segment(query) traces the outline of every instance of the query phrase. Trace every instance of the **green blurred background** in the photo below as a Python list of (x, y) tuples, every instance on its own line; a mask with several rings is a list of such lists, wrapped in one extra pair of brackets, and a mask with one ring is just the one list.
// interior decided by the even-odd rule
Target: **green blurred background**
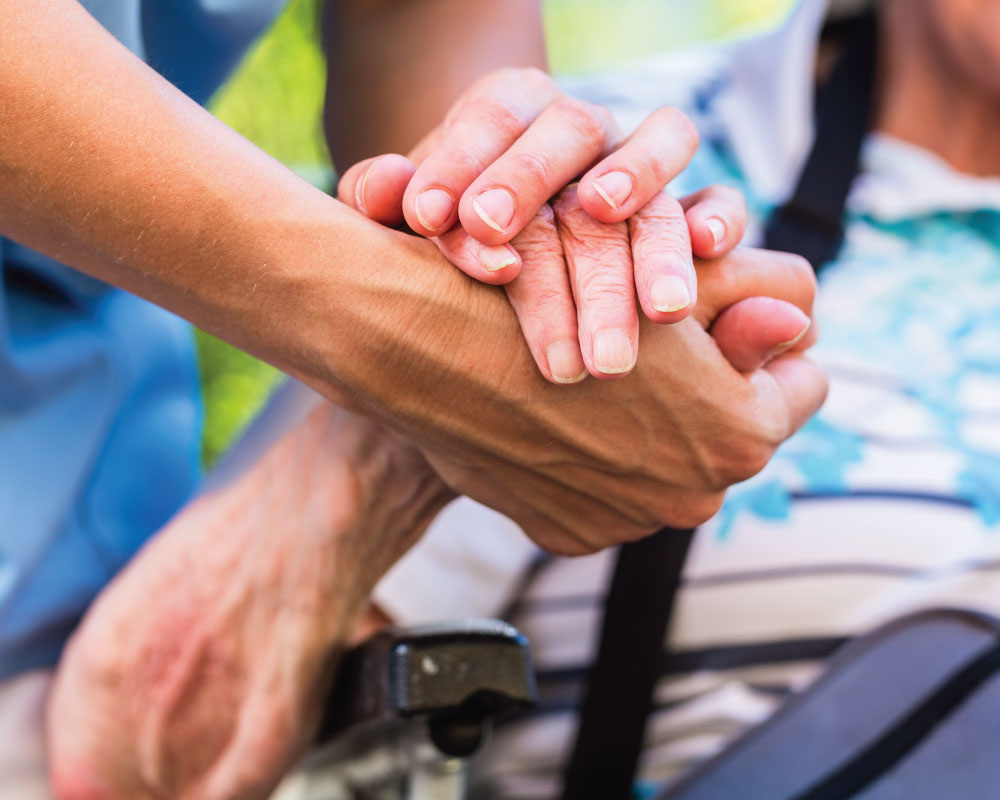
[[(322, 0), (290, 0), (283, 13), (252, 49), (237, 72), (213, 99), (210, 108), (218, 117), (310, 181), (321, 186), (329, 185), (331, 171), (323, 140), (321, 117), (325, 65), (318, 45), (319, 11)], [(563, 74), (593, 71), (696, 42), (719, 41), (766, 27), (786, 13), (796, 0), (542, 0), (551, 69)], [(204, 462), (209, 465), (225, 450), (264, 402), (281, 377), (276, 370), (206, 334), (197, 333), (205, 402)]]

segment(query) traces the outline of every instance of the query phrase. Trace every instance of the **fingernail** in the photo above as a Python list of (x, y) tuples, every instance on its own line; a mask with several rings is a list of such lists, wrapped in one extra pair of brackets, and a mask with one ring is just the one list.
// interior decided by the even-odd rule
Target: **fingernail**
[(711, 217), (706, 220), (705, 224), (709, 231), (712, 237), (714, 247), (718, 247), (724, 240), (726, 231), (725, 225), (719, 218)]
[(440, 230), (448, 220), (454, 208), (454, 201), (449, 193), (441, 189), (428, 189), (419, 194), (414, 202), (414, 210), (418, 220), (423, 227), (429, 231), (434, 232)]
[(689, 307), (691, 299), (686, 282), (677, 276), (670, 275), (658, 277), (651, 286), (651, 296), (653, 307), (659, 312), (674, 312)]
[(807, 319), (803, 328), (791, 339), (777, 344), (769, 350), (769, 357), (772, 358), (786, 352), (796, 345), (807, 333), (811, 327), (812, 321)]
[(553, 380), (562, 384), (573, 384), (581, 381), (586, 377), (587, 373), (576, 339), (563, 339), (552, 344), (548, 347), (546, 352), (549, 370)]
[(504, 232), (511, 222), (515, 211), (514, 199), (510, 192), (501, 188), (494, 188), (482, 193), (472, 201), (473, 208), (483, 222), (493, 229), (499, 232)]
[(355, 204), (358, 210), (366, 216), (368, 216), (366, 205), (364, 201), (366, 187), (369, 176), (375, 165), (378, 163), (379, 159), (375, 159), (365, 171), (355, 188)]
[(619, 329), (607, 329), (597, 333), (594, 339), (594, 353), (593, 358), (595, 367), (601, 372), (607, 374), (618, 374), (627, 372), (634, 366), (634, 358), (631, 340), (626, 331)]
[(517, 259), (510, 249), (505, 246), (483, 246), (481, 245), (479, 249), (481, 262), (483, 266), (487, 271), (494, 272), (511, 265), (515, 263)]
[(617, 211), (623, 203), (627, 200), (633, 189), (632, 179), (628, 174), (618, 171), (612, 171), (594, 180), (593, 185), (595, 190), (608, 204), (612, 209)]

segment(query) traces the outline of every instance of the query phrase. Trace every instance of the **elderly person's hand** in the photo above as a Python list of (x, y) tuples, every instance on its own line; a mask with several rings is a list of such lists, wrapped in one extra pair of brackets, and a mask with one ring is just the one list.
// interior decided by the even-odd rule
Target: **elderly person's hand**
[(407, 549), (450, 495), (418, 452), (368, 421), (325, 403), (234, 484), (198, 500), (160, 532), (99, 597), (61, 660), (49, 707), (50, 768), (58, 800), (252, 800), (266, 797), (312, 739), (339, 654), (378, 577)]
[[(679, 110), (664, 108), (651, 115), (630, 138), (624, 139), (604, 108), (564, 97), (551, 78), (535, 70), (501, 70), (479, 81), (458, 100), (443, 125), (425, 139), (408, 158), (389, 154), (361, 162), (346, 171), (339, 185), (339, 198), (376, 221), (393, 226), (405, 219), (416, 232), (432, 237), (446, 257), (471, 276), (486, 283), (505, 284), (539, 368), (547, 378), (559, 383), (577, 382), (589, 372), (600, 378), (622, 377), (633, 368), (638, 348), (636, 292), (645, 315), (656, 323), (676, 322), (688, 315), (698, 292), (691, 254), (706, 258), (722, 256), (741, 240), (747, 215), (740, 195), (724, 187), (712, 187), (679, 203), (661, 191), (687, 164), (698, 142), (694, 127)], [(552, 229), (549, 199), (585, 170), (573, 199), (594, 221), (631, 227), (631, 248), (602, 248), (600, 263), (583, 256), (603, 230), (590, 225), (582, 235), (575, 215), (559, 213), (562, 241), (542, 242), (537, 232)], [(535, 252), (565, 249), (571, 271), (539, 268)]]

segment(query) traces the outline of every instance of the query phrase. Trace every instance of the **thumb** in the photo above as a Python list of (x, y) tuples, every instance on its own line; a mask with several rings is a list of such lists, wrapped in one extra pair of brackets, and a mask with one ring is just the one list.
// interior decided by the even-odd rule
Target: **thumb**
[(794, 349), (803, 350), (812, 345), (816, 338), (810, 318), (798, 307), (788, 302), (768, 297), (750, 297), (738, 302), (721, 312), (709, 330), (720, 350), (734, 368), (742, 372), (752, 372), (778, 356)]
[(403, 222), (402, 200), (407, 186), (415, 171), (413, 164), (404, 155), (388, 154), (364, 160), (352, 166), (341, 176), (338, 186), (338, 199), (373, 220), (387, 226), (396, 227)]

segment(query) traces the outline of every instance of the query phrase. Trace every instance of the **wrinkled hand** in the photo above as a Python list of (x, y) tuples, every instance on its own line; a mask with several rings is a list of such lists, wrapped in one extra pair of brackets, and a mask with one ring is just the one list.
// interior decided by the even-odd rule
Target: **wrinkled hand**
[[(355, 313), (348, 308), (337, 329), (349, 336), (367, 307), (379, 309), (379, 325), (349, 339), (351, 358), (338, 364), (356, 407), (385, 421), (422, 448), (434, 468), (452, 488), (508, 515), (544, 548), (561, 553), (586, 552), (644, 536), (664, 524), (679, 527), (701, 524), (717, 510), (726, 487), (759, 471), (779, 444), (816, 411), (825, 396), (826, 380), (819, 369), (794, 348), (756, 370), (753, 362), (734, 369), (712, 335), (782, 348), (801, 331), (801, 314), (796, 326), (784, 329), (780, 316), (762, 313), (775, 299), (796, 305), (807, 317), (811, 312), (816, 283), (809, 264), (796, 256), (740, 249), (721, 259), (697, 262), (700, 298), (690, 317), (673, 325), (638, 324), (642, 347), (634, 371), (627, 381), (587, 381), (571, 386), (556, 386), (539, 376), (507, 298), (497, 288), (472, 281), (449, 266), (431, 242), (380, 227), (372, 257), (351, 287)], [(745, 348), (738, 356), (761, 363), (770, 354)], [(561, 257), (552, 267), (566, 273)], [(358, 228), (372, 225), (358, 215)]]
[[(512, 288), (512, 301), (518, 310), (541, 301), (556, 315), (552, 325), (541, 328), (521, 315), (523, 329), (542, 374), (558, 383), (582, 380), (587, 371), (599, 378), (619, 378), (631, 371), (638, 348), (635, 295), (649, 320), (670, 324), (686, 317), (695, 301), (698, 287), (691, 254), (710, 259), (729, 252), (742, 238), (746, 214), (741, 196), (730, 188), (712, 187), (679, 203), (661, 189), (687, 165), (698, 143), (694, 125), (677, 109), (659, 108), (626, 140), (605, 109), (564, 96), (552, 79), (537, 70), (499, 70), (476, 83), (457, 101), (442, 126), (417, 147), (410, 159), (389, 154), (364, 161), (345, 171), (339, 186), (339, 198), (370, 218), (391, 226), (405, 220), (415, 232), (432, 237), (444, 255), (468, 275), (489, 284), (511, 284), (526, 265), (517, 237), (539, 217), (552, 215), (548, 200), (586, 170), (576, 190), (577, 201), (593, 220), (614, 225), (634, 216), (632, 248), (608, 250), (599, 279), (571, 274), (571, 281), (548, 272), (544, 283), (536, 275)], [(573, 249), (577, 240), (572, 219), (564, 218), (562, 248)]]
[[(678, 248), (688, 248), (687, 257), (717, 258), (728, 254), (742, 237), (746, 223), (746, 209), (739, 192), (722, 186), (709, 187), (676, 202), (661, 192), (625, 223), (600, 223), (583, 211), (576, 186), (562, 190), (550, 204), (545, 204), (511, 243), (522, 262), (517, 276), (504, 287), (539, 370), (550, 381), (561, 384), (577, 383), (589, 374), (602, 379), (621, 378), (631, 372), (638, 354), (637, 294), (647, 318), (656, 323), (674, 323), (689, 315), (693, 302), (671, 312), (651, 307), (672, 308), (668, 300), (658, 304), (654, 286), (655, 264), (677, 259)], [(739, 312), (741, 326), (726, 324), (712, 329), (720, 349), (738, 370), (751, 371), (785, 350), (808, 348), (814, 342), (809, 316), (791, 303), (765, 298), (744, 301)], [(719, 242), (694, 232), (707, 229), (709, 220), (719, 221), (728, 233)], [(393, 183), (369, 183), (367, 193), (388, 202)], [(693, 239), (677, 242), (678, 211), (682, 210)], [(455, 257), (437, 236), (435, 240), (445, 257)], [(697, 287), (697, 272), (691, 264), (689, 286)], [(767, 338), (765, 331), (783, 338)], [(741, 331), (740, 339), (729, 335)]]
[[(631, 273), (632, 258), (636, 265), (636, 280), (642, 282), (641, 264), (655, 260), (672, 244), (663, 224), (675, 203), (665, 195), (659, 195), (625, 223), (608, 224), (597, 222), (583, 210), (575, 186), (562, 191), (549, 207), (545, 206), (514, 242), (525, 262), (521, 274), (505, 288), (537, 363), (558, 383), (576, 382), (561, 378), (559, 370), (567, 373), (574, 351), (570, 346), (578, 339), (586, 370), (577, 369), (576, 381), (590, 374), (605, 379), (629, 374), (636, 362), (639, 339), (639, 321), (635, 306), (636, 290)], [(749, 373), (785, 351), (806, 349), (815, 341), (811, 329), (810, 308), (772, 297), (741, 298), (732, 309), (717, 308), (719, 320), (705, 319), (721, 352), (736, 369)], [(732, 226), (742, 232), (746, 215), (733, 212)], [(664, 315), (655, 318), (645, 315), (653, 322), (679, 322)], [(691, 200), (692, 211), (699, 209), (698, 201)], [(769, 257), (760, 250), (760, 259)]]
[(312, 739), (336, 661), (377, 579), (406, 550), (449, 496), (418, 452), (366, 420), (325, 404), (234, 484), (196, 501), (158, 534), (96, 601), (61, 661), (49, 707), (50, 766), (58, 800), (253, 800), (266, 797)]
[[(392, 226), (406, 219), (413, 229), (431, 237), (445, 256), (472, 277), (485, 283), (504, 284), (538, 368), (548, 380), (562, 384), (578, 382), (590, 374), (603, 379), (622, 378), (632, 370), (638, 353), (637, 299), (648, 320), (674, 324), (688, 315), (697, 298), (697, 278), (691, 255), (708, 259), (724, 256), (743, 238), (747, 212), (740, 193), (723, 186), (710, 187), (678, 202), (661, 190), (687, 164), (698, 142), (693, 126), (679, 110), (665, 108), (653, 113), (625, 143), (609, 114), (601, 107), (564, 97), (550, 78), (536, 70), (502, 70), (479, 81), (458, 100), (443, 124), (417, 147), (410, 159), (391, 154), (369, 159), (345, 171), (339, 186), (339, 199), (376, 221)], [(769, 303), (764, 317), (804, 334), (810, 320), (790, 305)], [(510, 200), (511, 222), (498, 231), (493, 216), (483, 220), (484, 196)], [(591, 166), (578, 185), (566, 191), (558, 181), (571, 179)], [(746, 351), (747, 342), (733, 342), (736, 352)], [(563, 270), (553, 268), (564, 255)], [(624, 248), (620, 239), (628, 221)]]

